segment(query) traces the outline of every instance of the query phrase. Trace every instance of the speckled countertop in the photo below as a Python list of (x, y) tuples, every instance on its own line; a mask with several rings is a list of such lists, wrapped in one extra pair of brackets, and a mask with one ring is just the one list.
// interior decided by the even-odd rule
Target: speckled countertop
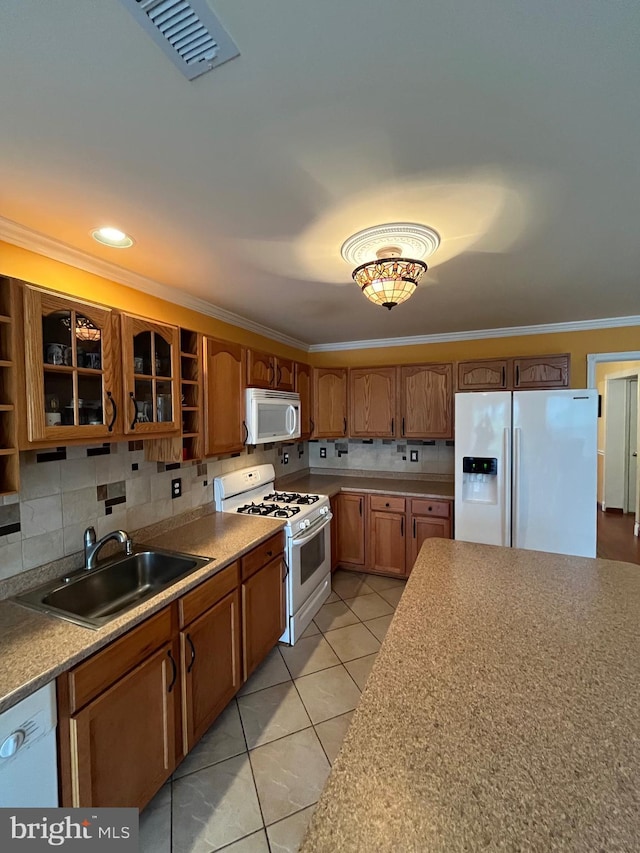
[(441, 481), (426, 479), (403, 478), (398, 476), (382, 477), (362, 475), (328, 473), (324, 474), (313, 473), (299, 476), (292, 476), (276, 480), (276, 487), (292, 491), (324, 494), (330, 497), (342, 491), (354, 491), (368, 493), (377, 493), (422, 498), (443, 499), (454, 500), (454, 485), (452, 481)]
[(395, 853), (494, 850), (517, 851), (638, 851), (640, 845), (640, 566), (612, 561), (570, 557), (430, 538), (423, 546), (302, 845), (301, 853)]
[(99, 649), (230, 563), (239, 556), (282, 528), (284, 523), (280, 520), (219, 513), (212, 513), (151, 539), (135, 540), (136, 547), (143, 544), (210, 557), (213, 563), (188, 575), (151, 599), (110, 622), (107, 626), (94, 630), (34, 611), (8, 600), (0, 602), (0, 646), (2, 657), (0, 672), (0, 712), (27, 696), (71, 666)]

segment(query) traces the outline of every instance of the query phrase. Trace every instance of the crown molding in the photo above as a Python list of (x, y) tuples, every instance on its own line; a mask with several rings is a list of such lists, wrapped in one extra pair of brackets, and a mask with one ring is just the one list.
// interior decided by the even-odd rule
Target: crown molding
[(308, 352), (326, 352), (347, 350), (431, 344), (484, 339), (593, 330), (618, 327), (640, 326), (640, 314), (632, 316), (526, 326), (521, 326), (447, 333), (408, 337), (365, 340), (324, 344), (315, 344), (308, 347)]
[(114, 263), (96, 258), (85, 252), (6, 218), (0, 216), (0, 239), (6, 242), (126, 286), (214, 318), (300, 350), (308, 351), (310, 347), (307, 343), (245, 318), (178, 289), (126, 269)]

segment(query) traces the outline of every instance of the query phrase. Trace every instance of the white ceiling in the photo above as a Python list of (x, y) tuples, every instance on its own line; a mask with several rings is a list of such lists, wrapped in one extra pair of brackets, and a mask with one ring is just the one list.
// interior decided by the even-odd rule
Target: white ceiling
[[(624, 316), (639, 314), (640, 223), (640, 3), (628, 0), (209, 0), (240, 49), (242, 56), (189, 83), (116, 0), (3, 0), (0, 8), (0, 215), (56, 239), (310, 344), (363, 340)], [(344, 239), (363, 227), (396, 220), (425, 223), (439, 232), (443, 241), (413, 299), (390, 312), (369, 303), (359, 292), (339, 251)], [(88, 237), (90, 228), (111, 223), (133, 234), (137, 245), (128, 251), (103, 248)]]

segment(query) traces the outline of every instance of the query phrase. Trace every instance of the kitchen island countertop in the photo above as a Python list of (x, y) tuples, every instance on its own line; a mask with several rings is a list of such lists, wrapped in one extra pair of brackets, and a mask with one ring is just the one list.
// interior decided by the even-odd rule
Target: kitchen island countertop
[(22, 606), (8, 599), (0, 602), (0, 641), (2, 652), (2, 667), (0, 671), (0, 712), (29, 695), (64, 671), (104, 646), (226, 566), (242, 554), (283, 528), (284, 524), (281, 520), (212, 512), (153, 538), (135, 538), (135, 548), (143, 545), (195, 554), (212, 558), (210, 564), (189, 574), (140, 605), (116, 618), (96, 631)]
[(548, 851), (637, 851), (640, 828), (640, 569), (639, 565), (429, 538), (422, 548), (301, 847), (301, 853), (391, 853), (417, 851), (446, 853), (484, 849)]

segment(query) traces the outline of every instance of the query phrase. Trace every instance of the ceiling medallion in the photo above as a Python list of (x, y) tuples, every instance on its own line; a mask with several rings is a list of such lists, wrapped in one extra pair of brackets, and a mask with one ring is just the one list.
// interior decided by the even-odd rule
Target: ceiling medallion
[(410, 298), (423, 274), (427, 271), (427, 265), (422, 259), (432, 254), (440, 245), (440, 238), (436, 231), (426, 226), (412, 223), (390, 223), (365, 229), (349, 237), (341, 247), (341, 254), (344, 260), (351, 264), (358, 264), (351, 275), (368, 299), (374, 303), (390, 309)]

